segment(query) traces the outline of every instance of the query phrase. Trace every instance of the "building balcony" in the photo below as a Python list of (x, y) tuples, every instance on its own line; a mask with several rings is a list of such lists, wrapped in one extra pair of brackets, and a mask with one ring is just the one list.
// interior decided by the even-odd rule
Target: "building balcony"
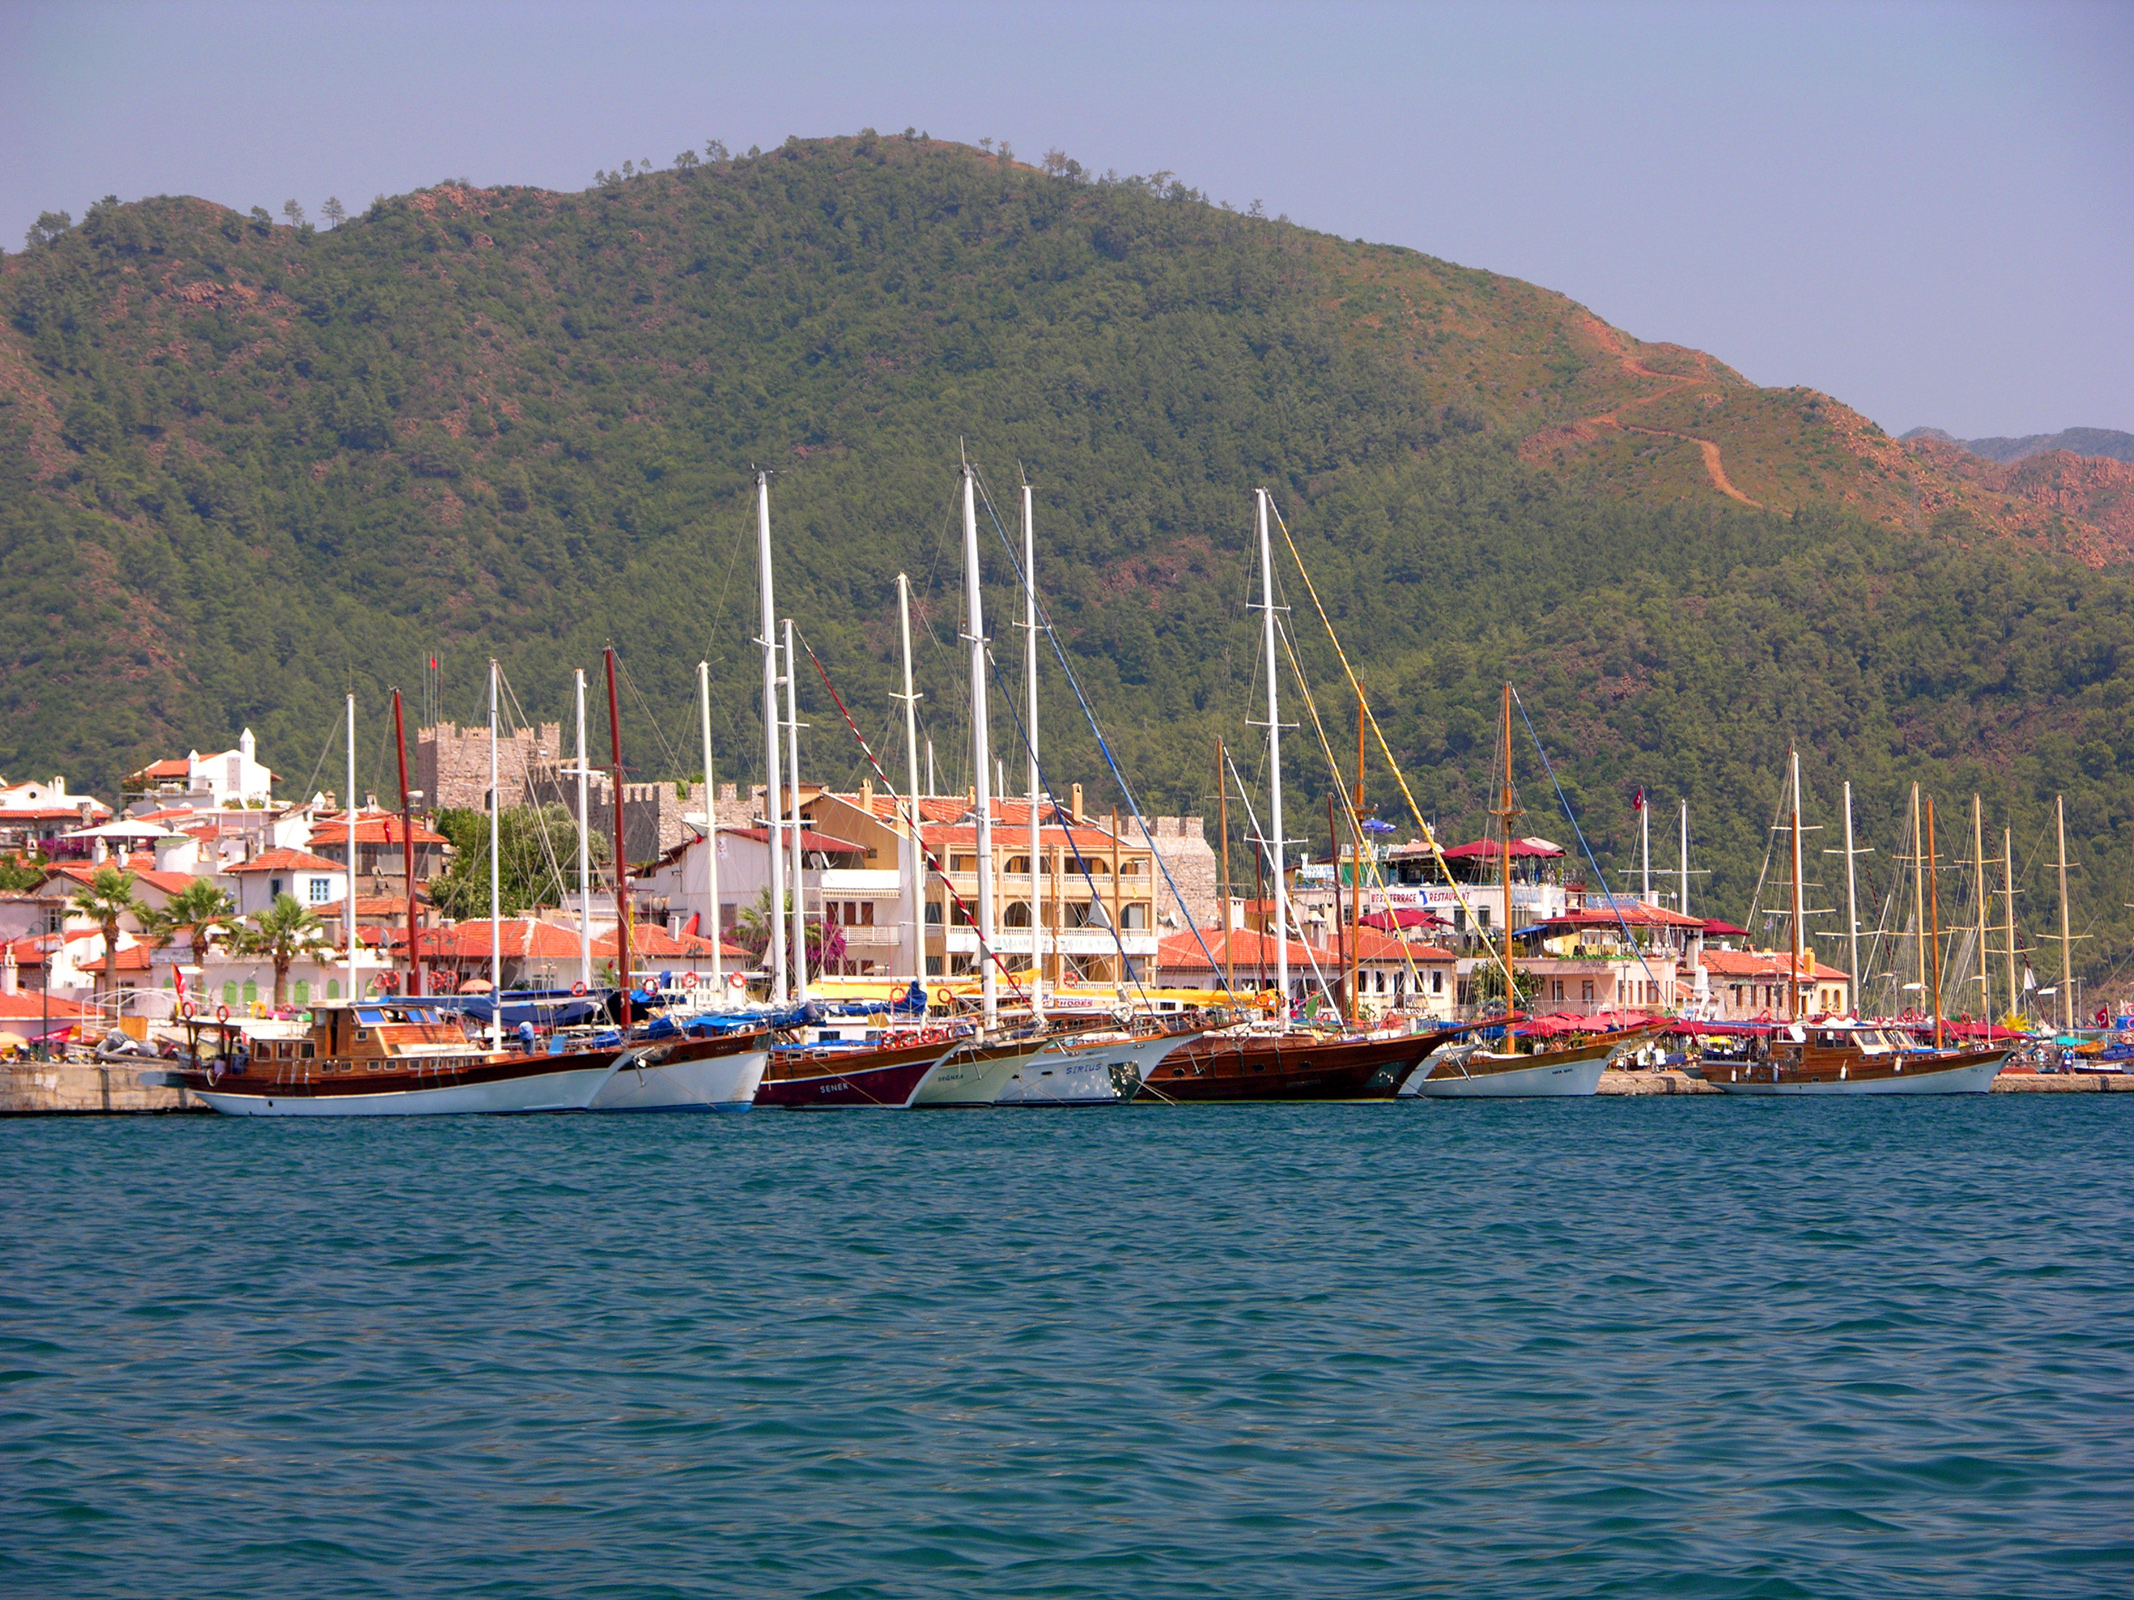
[[(1110, 930), (1098, 927), (1061, 930), (1040, 930), (1036, 936), (1044, 953), (1080, 957), (1116, 955), (1121, 945), (1129, 957), (1155, 957), (1159, 940), (1153, 931), (1127, 930), (1116, 939)], [(999, 954), (1030, 956), (1033, 951), (1033, 931), (1026, 929), (998, 929), (991, 943)], [(976, 930), (968, 927), (947, 928), (943, 940), (947, 952), (975, 955), (979, 949)]]
[(809, 878), (809, 888), (818, 888), (825, 897), (844, 895), (874, 897), (896, 897), (902, 893), (903, 875), (895, 869), (824, 869)]

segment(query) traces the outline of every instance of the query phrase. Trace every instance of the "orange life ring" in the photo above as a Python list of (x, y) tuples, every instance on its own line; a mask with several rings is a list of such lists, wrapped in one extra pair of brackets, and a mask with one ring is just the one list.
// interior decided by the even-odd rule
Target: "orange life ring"
[(216, 1014), (216, 1020), (220, 1023), (226, 1023), (230, 1015), (229, 1007), (226, 1004), (218, 1007)]
[(735, 991), (739, 991), (745, 988), (745, 976), (739, 972), (735, 972), (728, 975), (726, 979), (727, 986)]
[(698, 984), (698, 974), (692, 970), (685, 973), (681, 981), (683, 988), (693, 990)]
[(575, 996), (584, 996), (588, 991), (587, 986), (583, 981), (574, 983), (570, 992)]
[(192, 1021), (197, 1015), (197, 1008), (191, 1000), (185, 1000), (181, 1006), (181, 1013), (183, 1020)]

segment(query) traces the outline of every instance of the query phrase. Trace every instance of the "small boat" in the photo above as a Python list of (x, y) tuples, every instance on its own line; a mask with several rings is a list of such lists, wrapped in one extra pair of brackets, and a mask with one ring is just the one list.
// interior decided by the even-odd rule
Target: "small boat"
[(954, 1044), (937, 1059), (915, 1085), (907, 1104), (914, 1109), (976, 1109), (996, 1106), (1011, 1081), (1044, 1054), (1059, 1047), (1057, 1035), (1039, 1034), (986, 1042), (977, 1037)]
[(1713, 1052), (1702, 1055), (1698, 1065), (1701, 1077), (1725, 1093), (1747, 1095), (1839, 1095), (1884, 1094), (1933, 1095), (1986, 1093), (2011, 1053), (2010, 1047), (1938, 1049), (1900, 1028), (1828, 1020), (1774, 1030), (1767, 1043), (1760, 1031), (1747, 1034), (1747, 1045), (1735, 1053)]
[(1413, 1083), (1417, 1097), (1440, 1099), (1563, 1097), (1587, 1097), (1596, 1095), (1601, 1075), (1611, 1059), (1655, 1037), (1667, 1025), (1658, 1023), (1590, 1036), (1575, 1036), (1557, 1047), (1522, 1053), (1515, 1048), (1505, 1053), (1479, 1049), (1446, 1053)]
[(308, 1038), (247, 1041), (235, 1021), (186, 1019), (187, 1049), (180, 1066), (141, 1073), (144, 1085), (186, 1088), (220, 1114), (254, 1116), (362, 1116), (575, 1111), (587, 1109), (631, 1053), (619, 1042), (559, 1053), (489, 1049), (470, 1041), (460, 1026), (421, 1002), (363, 1002), (317, 1005)]
[(637, 1049), (599, 1092), (589, 1108), (596, 1111), (745, 1111), (753, 1106), (769, 1060), (768, 1033), (753, 1029), (686, 1037), (651, 1049)]
[(872, 1043), (821, 1042), (773, 1048), (754, 1101), (758, 1105), (803, 1109), (841, 1107), (902, 1108), (909, 1103), (913, 1090), (958, 1038), (952, 1030), (938, 1026), (891, 1034)]

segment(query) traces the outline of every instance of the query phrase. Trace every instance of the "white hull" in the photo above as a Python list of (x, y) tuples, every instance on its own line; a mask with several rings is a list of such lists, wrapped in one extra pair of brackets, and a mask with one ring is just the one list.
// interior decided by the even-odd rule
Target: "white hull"
[(1432, 1078), (1416, 1083), (1416, 1095), (1427, 1098), (1489, 1098), (1586, 1097), (1595, 1095), (1609, 1055), (1603, 1054), (1587, 1060), (1541, 1064), (1530, 1068), (1475, 1072), (1471, 1075)]
[(913, 1108), (989, 1108), (995, 1104), (1011, 1079), (1047, 1048), (1043, 1042), (1033, 1042), (1028, 1048), (993, 1059), (974, 1059), (967, 1050), (952, 1050), (948, 1056), (934, 1064), (916, 1086), (906, 1104)]
[(1130, 1097), (1158, 1063), (1172, 1051), (1201, 1037), (1193, 1032), (1148, 1039), (1130, 1039), (1054, 1047), (1039, 1054), (1012, 1077), (995, 1103), (1004, 1106), (1049, 1107), (1114, 1104)]
[(744, 1111), (751, 1108), (768, 1061), (768, 1050), (757, 1050), (687, 1061), (677, 1064), (623, 1065), (599, 1091), (589, 1109), (598, 1112), (623, 1111)]
[(1727, 1081), (1724, 1069), (1712, 1063), (1705, 1066), (1705, 1079), (1726, 1094), (1780, 1096), (1881, 1095), (1939, 1095), (1988, 1093), (2005, 1057), (1937, 1071), (1906, 1072), (1886, 1077), (1798, 1083)]
[(578, 1067), (501, 1081), (364, 1094), (278, 1096), (272, 1090), (239, 1092), (224, 1088), (194, 1090), (214, 1110), (224, 1115), (323, 1117), (441, 1115), (578, 1111), (587, 1109), (617, 1070), (612, 1062), (595, 1067)]

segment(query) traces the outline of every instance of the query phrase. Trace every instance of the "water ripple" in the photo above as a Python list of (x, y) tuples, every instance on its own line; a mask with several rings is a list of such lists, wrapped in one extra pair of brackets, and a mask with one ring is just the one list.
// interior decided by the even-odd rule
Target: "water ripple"
[(0, 1303), (0, 1592), (439, 1595), (1194, 1596), (2086, 1596), (2134, 1589), (2123, 1485), (2134, 1462), (2134, 1253), (2124, 1192), (2130, 1101), (2051, 1098), (1816, 1106), (1660, 1101), (922, 1116), (487, 1119), (332, 1127), (202, 1120), (9, 1124), (8, 1263)]

